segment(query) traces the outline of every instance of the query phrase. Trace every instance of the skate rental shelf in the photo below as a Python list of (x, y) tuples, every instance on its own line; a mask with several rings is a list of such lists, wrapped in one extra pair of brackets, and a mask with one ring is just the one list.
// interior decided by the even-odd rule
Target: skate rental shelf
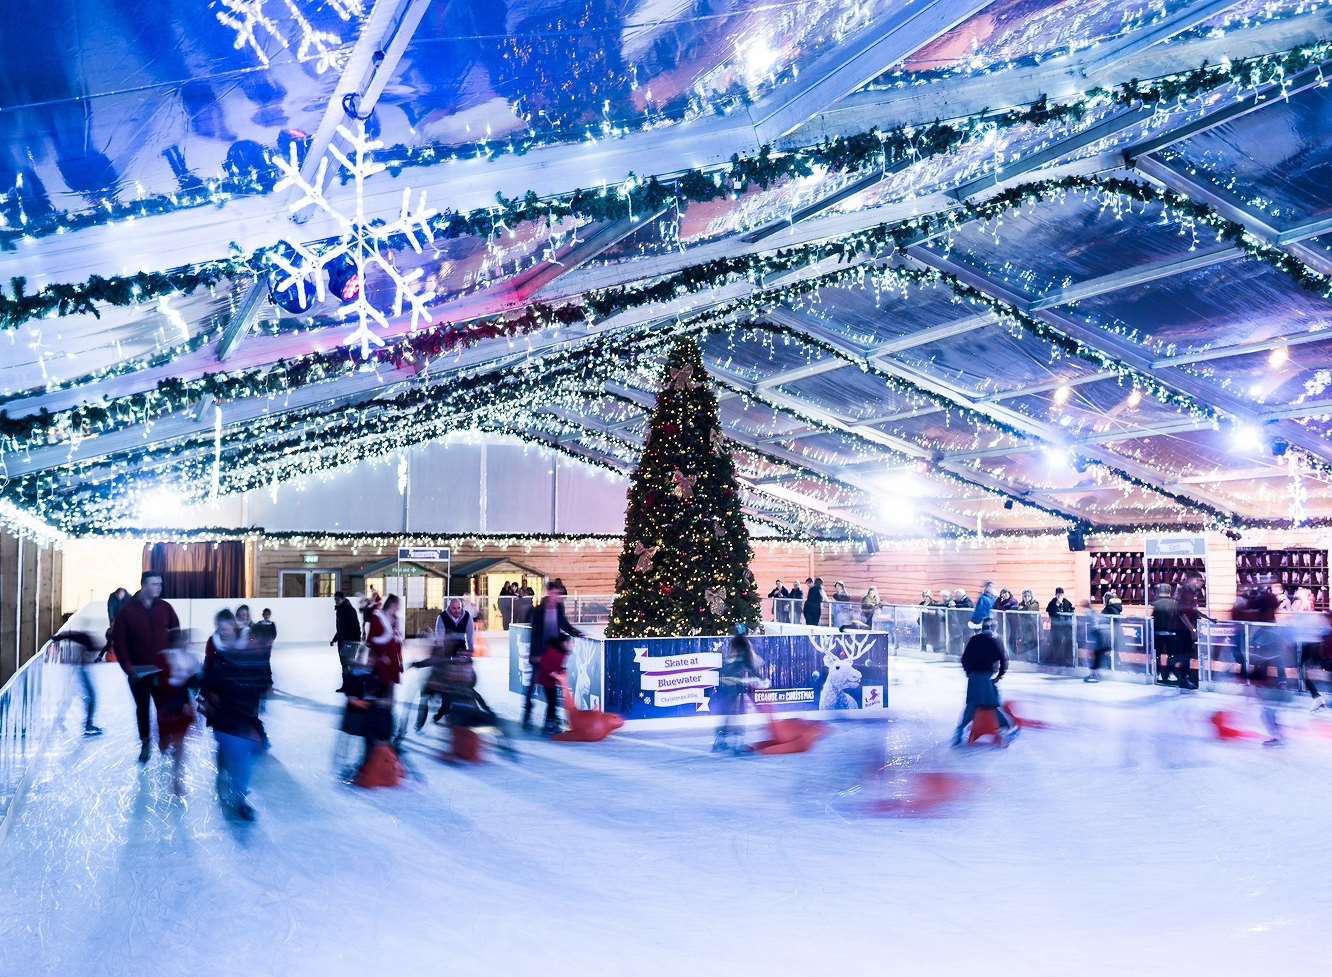
[[(716, 722), (709, 710), (730, 637), (608, 638), (585, 636), (572, 639), (567, 665), (568, 683), (578, 709), (598, 709), (623, 716), (628, 722), (699, 719)], [(888, 706), (890, 635), (876, 632), (753, 634), (748, 639), (765, 664), (770, 687), (754, 691), (754, 704), (762, 709), (790, 715), (874, 718), (883, 715)], [(521, 695), (530, 679), (530, 626), (516, 623), (509, 630), (509, 690)]]

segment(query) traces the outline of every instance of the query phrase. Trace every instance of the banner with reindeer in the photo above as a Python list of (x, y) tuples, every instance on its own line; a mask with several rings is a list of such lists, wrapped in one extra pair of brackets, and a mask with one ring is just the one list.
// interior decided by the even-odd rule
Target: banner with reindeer
[[(760, 635), (749, 639), (763, 663), (762, 673), (769, 686), (755, 691), (752, 706), (783, 712), (876, 711), (887, 707), (889, 641), (887, 635), (874, 633), (820, 634)], [(730, 639), (722, 637), (646, 639), (610, 639), (603, 642), (605, 709), (632, 719), (708, 716)]]

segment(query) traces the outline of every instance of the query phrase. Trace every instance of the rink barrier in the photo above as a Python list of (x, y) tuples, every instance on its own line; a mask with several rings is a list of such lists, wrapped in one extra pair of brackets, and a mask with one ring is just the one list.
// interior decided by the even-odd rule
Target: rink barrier
[(0, 690), (0, 840), (1, 842), (54, 732), (60, 727), (74, 697), (77, 684), (74, 669), (65, 661), (60, 642), (47, 641), (38, 653), (23, 664)]
[[(588, 637), (574, 638), (566, 665), (569, 685), (578, 707), (616, 713), (630, 721), (695, 720), (716, 721), (710, 706), (719, 682), (730, 636), (692, 636), (637, 639)], [(886, 634), (866, 632), (842, 634), (826, 630), (819, 632), (750, 635), (754, 650), (763, 661), (769, 688), (755, 691), (754, 704), (788, 715), (847, 718), (882, 717), (888, 705), (890, 645)], [(518, 624), (510, 627), (509, 688), (521, 694), (530, 680), (530, 626)]]

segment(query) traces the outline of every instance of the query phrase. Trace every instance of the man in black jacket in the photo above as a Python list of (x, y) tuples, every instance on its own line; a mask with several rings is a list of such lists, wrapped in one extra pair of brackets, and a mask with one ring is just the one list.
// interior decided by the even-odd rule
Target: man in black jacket
[(530, 673), (526, 684), (522, 723), (525, 731), (531, 728), (532, 700), (536, 684), (537, 662), (551, 642), (557, 639), (559, 635), (582, 636), (581, 632), (569, 622), (563, 607), (566, 590), (561, 580), (557, 578), (548, 585), (545, 596), (532, 612), (530, 619), (530, 636), (529, 657)]
[(1048, 663), (1062, 666), (1071, 666), (1075, 665), (1073, 648), (1074, 638), (1074, 605), (1068, 600), (1062, 587), (1057, 587), (1054, 596), (1045, 608), (1050, 619), (1053, 650), (1053, 660)]
[(335, 634), (329, 644), (337, 647), (342, 671), (342, 684), (336, 691), (340, 693), (344, 691), (349, 668), (355, 661), (361, 639), (361, 626), (359, 617), (355, 608), (341, 591), (334, 594), (336, 623)]
[(806, 578), (807, 592), (804, 604), (804, 618), (806, 625), (815, 626), (820, 623), (822, 605), (824, 600), (823, 583), (821, 578), (812, 579)]
[(964, 711), (952, 741), (954, 747), (961, 747), (964, 730), (972, 721), (978, 709), (994, 709), (1001, 732), (1009, 737), (1017, 731), (1012, 720), (1002, 708), (996, 683), (1007, 673), (1008, 661), (1002, 643), (993, 634), (994, 619), (988, 618), (981, 622), (981, 630), (969, 638), (961, 658), (961, 663), (968, 680)]

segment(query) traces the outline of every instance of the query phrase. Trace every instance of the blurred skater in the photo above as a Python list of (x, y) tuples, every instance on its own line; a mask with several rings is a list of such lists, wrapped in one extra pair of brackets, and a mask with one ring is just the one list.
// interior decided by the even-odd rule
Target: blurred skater
[(1179, 632), (1183, 625), (1179, 616), (1179, 608), (1168, 584), (1160, 584), (1157, 589), (1156, 599), (1152, 603), (1153, 634), (1155, 661), (1159, 664), (1165, 658), (1164, 670), (1158, 680), (1164, 685), (1173, 675), (1181, 692), (1191, 689), (1188, 672), (1189, 660), (1186, 653), (1182, 654), (1180, 650), (1181, 640)]
[(1084, 677), (1084, 682), (1093, 683), (1100, 681), (1099, 673), (1111, 648), (1111, 621), (1108, 612), (1101, 612), (1088, 600), (1085, 605), (1089, 620), (1088, 637), (1090, 649), (1092, 653), (1092, 661), (1088, 675)]
[(570, 623), (565, 613), (563, 603), (566, 592), (562, 581), (557, 578), (550, 583), (541, 602), (533, 611), (530, 617), (530, 636), (529, 659), (531, 671), (525, 691), (522, 724), (524, 731), (531, 729), (532, 698), (538, 685), (537, 679), (538, 664), (551, 642), (563, 641), (565, 637), (578, 637), (583, 633)]
[[(565, 675), (565, 663), (570, 650), (568, 639), (565, 635), (560, 634), (548, 643), (537, 664), (534, 681), (542, 688), (546, 701), (545, 721), (542, 730), (543, 735), (549, 736), (559, 733), (561, 729), (558, 716), (558, 706), (560, 699), (561, 683)], [(526, 727), (527, 721), (526, 716), (524, 722)]]
[(173, 629), (168, 636), (167, 645), (160, 657), (160, 669), (155, 678), (152, 695), (156, 706), (159, 740), (159, 752), (172, 758), (172, 790), (178, 797), (184, 793), (183, 772), (186, 737), (197, 716), (193, 691), (199, 687), (201, 661), (188, 649), (188, 632), (182, 629)]
[(1267, 747), (1281, 746), (1284, 742), (1277, 706), (1286, 699), (1285, 678), (1288, 653), (1285, 633), (1276, 633), (1266, 640), (1250, 648), (1247, 676), (1252, 693), (1260, 703), (1262, 718), (1269, 737), (1263, 745)]
[(981, 630), (969, 639), (961, 658), (961, 663), (967, 678), (967, 690), (964, 710), (952, 741), (952, 747), (960, 747), (965, 729), (972, 723), (978, 709), (994, 709), (1003, 738), (1011, 738), (1018, 729), (1002, 707), (997, 684), (1007, 672), (1008, 659), (1003, 645), (993, 633), (993, 618), (987, 618), (981, 625)]
[(251, 821), (255, 818), (254, 808), (247, 801), (255, 761), (266, 748), (266, 733), (259, 715), (263, 700), (272, 686), (271, 645), (261, 642), (241, 643), (232, 612), (223, 609), (215, 617), (214, 654), (205, 665), (202, 690), (208, 724), (213, 730), (217, 746), (217, 790), (220, 803), (242, 820)]
[[(754, 690), (767, 685), (762, 676), (763, 664), (746, 637), (740, 635), (730, 639), (726, 660), (720, 673), (719, 686), (711, 698), (709, 708), (722, 717), (712, 748), (715, 753), (732, 750), (738, 754), (744, 752), (743, 731), (732, 722), (734, 718), (743, 713), (745, 698), (754, 704)], [(734, 731), (738, 739), (733, 747), (728, 739)]]
[(91, 664), (100, 660), (104, 651), (93, 636), (85, 632), (75, 631), (65, 631), (56, 635), (51, 639), (58, 652), (60, 662), (76, 666), (85, 705), (85, 718), (83, 735), (88, 737), (101, 735), (104, 731), (94, 724), (96, 705), (96, 694), (88, 670)]
[(160, 572), (149, 570), (142, 573), (140, 591), (119, 610), (112, 627), (112, 642), (117, 662), (125, 673), (135, 705), (137, 727), (141, 746), (138, 762), (147, 763), (151, 750), (151, 732), (149, 710), (156, 674), (161, 670), (160, 657), (167, 647), (168, 633), (180, 627), (177, 615), (169, 603), (161, 598), (163, 580)]
[(373, 708), (377, 710), (387, 710), (389, 727), (393, 728), (393, 710), (396, 688), (403, 674), (403, 628), (399, 613), (400, 600), (396, 594), (388, 594), (381, 606), (372, 612), (367, 639), (369, 651), (369, 663), (376, 680), (379, 695), (375, 698)]

